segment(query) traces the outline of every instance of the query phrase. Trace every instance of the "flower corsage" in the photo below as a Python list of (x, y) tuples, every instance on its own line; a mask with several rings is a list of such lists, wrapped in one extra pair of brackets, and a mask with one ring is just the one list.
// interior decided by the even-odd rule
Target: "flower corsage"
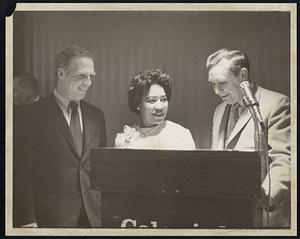
[(118, 133), (115, 139), (115, 147), (122, 148), (131, 148), (134, 146), (134, 142), (136, 141), (139, 136), (139, 131), (134, 127), (130, 127), (126, 125), (124, 127), (124, 132), (122, 133)]

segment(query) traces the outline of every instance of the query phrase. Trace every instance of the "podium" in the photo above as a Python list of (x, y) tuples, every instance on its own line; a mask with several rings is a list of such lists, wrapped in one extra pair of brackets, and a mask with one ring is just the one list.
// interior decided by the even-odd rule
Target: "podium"
[(261, 187), (260, 158), (258, 152), (195, 150), (191, 151), (179, 150), (141, 150), (129, 149), (101, 148), (91, 150), (91, 190), (101, 190), (101, 219), (103, 228), (208, 228), (228, 228), (232, 229), (239, 228), (260, 228), (262, 224), (262, 211), (259, 205)]

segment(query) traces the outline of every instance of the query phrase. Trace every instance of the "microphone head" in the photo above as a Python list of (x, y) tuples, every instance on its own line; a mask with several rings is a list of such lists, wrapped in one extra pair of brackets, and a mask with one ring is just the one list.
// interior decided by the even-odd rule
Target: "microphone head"
[(252, 91), (252, 87), (250, 82), (248, 81), (243, 81), (240, 83), (240, 87), (243, 94), (246, 99), (246, 103), (249, 105), (258, 105), (258, 102)]
[(243, 90), (248, 87), (251, 87), (251, 85), (249, 81), (244, 80), (244, 82), (243, 80), (240, 84), (241, 89)]
[(242, 99), (242, 103), (245, 104), (243, 105), (247, 107), (251, 105), (251, 103), (247, 97), (245, 95)]

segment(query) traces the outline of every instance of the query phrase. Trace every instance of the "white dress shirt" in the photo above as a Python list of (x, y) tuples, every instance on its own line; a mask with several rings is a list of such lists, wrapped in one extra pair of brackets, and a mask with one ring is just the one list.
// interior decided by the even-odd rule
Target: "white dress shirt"
[[(69, 105), (70, 101), (64, 97), (55, 89), (54, 92), (54, 96), (57, 103), (62, 111), (69, 126), (70, 126), (71, 116), (71, 112), (72, 114), (70, 107), (69, 109)], [(80, 119), (81, 132), (83, 131), (82, 116), (82, 114), (80, 104), (79, 102), (75, 102), (78, 104), (79, 119)]]

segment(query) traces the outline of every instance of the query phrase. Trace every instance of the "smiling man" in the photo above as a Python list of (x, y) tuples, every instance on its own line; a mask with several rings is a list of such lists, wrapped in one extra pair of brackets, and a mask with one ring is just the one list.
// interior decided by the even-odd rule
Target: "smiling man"
[(104, 114), (100, 109), (83, 100), (96, 75), (94, 68), (94, 58), (90, 52), (78, 46), (72, 46), (64, 49), (58, 54), (55, 64), (56, 68), (55, 72), (57, 80), (56, 87), (51, 95), (28, 107), (28, 120), (24, 125), (27, 130), (29, 150), (24, 155), (24, 161), (28, 167), (24, 172), (22, 184), (24, 193), (24, 219), (23, 226), (36, 227), (100, 227), (101, 223), (100, 216), (100, 191), (90, 191), (90, 180), (89, 176), (90, 164), (89, 156), (91, 148), (106, 146), (106, 135)]
[[(290, 227), (290, 102), (288, 97), (276, 92), (265, 89), (261, 87), (252, 81), (249, 76), (249, 63), (248, 58), (245, 54), (238, 50), (221, 49), (209, 56), (206, 65), (208, 69), (208, 80), (211, 84), (214, 90), (215, 94), (221, 98), (223, 102), (217, 106), (214, 115), (212, 133), (212, 144), (210, 148), (220, 150), (226, 149), (243, 150), (255, 150), (254, 143), (254, 122), (249, 111), (244, 106), (242, 102), (243, 95), (240, 86), (241, 81), (249, 81), (254, 95), (259, 102), (261, 114), (267, 131), (269, 163), (270, 167), (271, 187), (269, 187), (268, 175), (263, 178), (262, 189), (264, 200), (270, 192), (270, 227)], [(267, 226), (267, 219), (265, 210), (263, 224)]]

